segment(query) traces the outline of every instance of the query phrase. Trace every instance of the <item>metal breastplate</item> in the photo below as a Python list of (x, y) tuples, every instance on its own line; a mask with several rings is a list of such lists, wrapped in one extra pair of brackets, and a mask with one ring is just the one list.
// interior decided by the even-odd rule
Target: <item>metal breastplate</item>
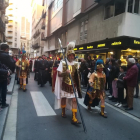
[[(74, 84), (75, 84), (75, 75), (76, 69), (75, 65), (68, 65), (68, 67), (71, 72), (71, 76)], [(71, 80), (68, 74), (63, 77), (63, 82), (67, 84), (68, 85), (72, 85)], [(64, 73), (67, 69), (66, 65), (67, 64), (63, 63), (63, 71)]]
[(27, 62), (25, 61), (23, 62), (21, 62), (22, 67), (20, 68), (24, 71), (25, 71), (27, 67)]
[(95, 73), (94, 86), (93, 85), (94, 89), (103, 90), (104, 90), (105, 86), (105, 74), (103, 74), (103, 77), (98, 77), (97, 73), (96, 75)]

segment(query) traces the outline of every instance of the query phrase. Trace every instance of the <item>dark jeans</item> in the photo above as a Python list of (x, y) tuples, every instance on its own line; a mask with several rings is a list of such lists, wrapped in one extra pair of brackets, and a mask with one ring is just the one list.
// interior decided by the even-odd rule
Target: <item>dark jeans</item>
[(123, 103), (124, 99), (124, 88), (118, 88), (118, 101), (119, 103)]
[(110, 89), (110, 86), (109, 77), (106, 77), (106, 84), (105, 89), (108, 90)]
[(137, 83), (136, 88), (136, 96), (139, 96), (139, 83)]
[(110, 88), (109, 93), (110, 91), (110, 95), (112, 95), (112, 90), (113, 92), (112, 86), (112, 82), (110, 80), (109, 84), (111, 86), (109, 86)]
[(6, 100), (7, 88), (7, 80), (2, 81), (4, 82), (0, 82), (0, 87), (1, 95), (2, 105), (5, 105), (6, 104)]

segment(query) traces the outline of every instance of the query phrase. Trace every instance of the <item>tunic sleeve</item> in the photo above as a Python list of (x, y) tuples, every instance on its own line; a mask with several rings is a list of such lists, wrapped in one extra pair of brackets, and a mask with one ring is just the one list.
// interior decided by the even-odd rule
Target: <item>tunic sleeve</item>
[(16, 63), (16, 66), (20, 66), (19, 65), (20, 60), (19, 59)]
[(93, 82), (94, 80), (95, 74), (93, 72), (89, 79), (89, 82)]
[(57, 71), (62, 72), (63, 72), (62, 66), (62, 62), (60, 62), (59, 66), (57, 70)]

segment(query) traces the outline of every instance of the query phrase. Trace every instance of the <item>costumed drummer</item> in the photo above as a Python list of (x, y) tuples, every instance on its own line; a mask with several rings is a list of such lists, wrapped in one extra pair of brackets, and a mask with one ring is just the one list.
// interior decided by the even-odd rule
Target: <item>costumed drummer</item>
[(101, 111), (100, 115), (104, 117), (104, 118), (108, 118), (107, 117), (104, 112), (105, 106), (105, 92), (104, 92), (105, 90), (106, 76), (104, 72), (103, 73), (103, 68), (104, 68), (103, 64), (98, 64), (96, 70), (97, 68), (97, 71), (93, 73), (92, 74), (89, 79), (89, 83), (90, 87), (88, 89), (85, 97), (84, 104), (88, 106), (88, 110), (91, 110), (91, 107), (95, 107), (95, 106), (99, 105), (99, 101), (101, 101)]
[(17, 67), (20, 67), (19, 73), (20, 83), (20, 89), (23, 89), (24, 93), (26, 90), (26, 86), (27, 82), (26, 84), (26, 79), (28, 75), (29, 69), (29, 62), (27, 58), (26, 60), (26, 51), (23, 51), (22, 54), (22, 58), (17, 61), (16, 64)]
[(79, 67), (78, 63), (74, 61), (75, 55), (74, 48), (76, 43), (72, 42), (70, 43), (69, 43), (67, 47), (67, 51), (66, 56), (67, 54), (67, 58), (66, 60), (68, 65), (68, 69), (67, 69), (65, 61), (61, 61), (59, 66), (57, 70), (57, 73), (55, 85), (55, 89), (54, 93), (56, 98), (55, 99), (55, 109), (62, 109), (62, 117), (65, 118), (66, 118), (65, 108), (66, 110), (66, 108), (72, 111), (72, 119), (71, 123), (74, 124), (81, 124), (78, 120), (76, 115), (77, 113), (77, 103), (74, 92), (73, 93), (73, 88), (71, 80), (69, 75), (70, 73), (74, 84), (74, 85), (76, 92), (76, 96), (80, 98), (82, 98), (80, 82), (79, 71), (78, 72)]

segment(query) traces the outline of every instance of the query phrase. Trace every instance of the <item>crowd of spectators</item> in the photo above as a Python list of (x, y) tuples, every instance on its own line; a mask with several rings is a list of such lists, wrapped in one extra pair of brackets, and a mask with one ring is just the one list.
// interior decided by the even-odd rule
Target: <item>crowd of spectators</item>
[[(138, 98), (139, 94), (139, 90), (140, 72), (140, 65), (137, 58), (133, 58), (130, 54), (126, 59), (127, 63), (127, 65), (122, 65), (120, 59), (115, 59), (114, 55), (111, 55), (110, 58), (107, 58), (105, 64), (102, 58), (102, 56), (98, 56), (98, 58), (97, 59), (95, 55), (93, 58), (93, 59), (89, 56), (88, 55), (87, 62), (84, 58), (80, 59), (81, 64), (79, 69), (81, 74), (81, 83), (85, 89), (88, 85), (88, 79), (90, 76), (90, 74), (96, 71), (96, 66), (99, 64), (103, 64), (104, 66), (104, 71), (106, 75), (106, 83), (105, 90), (109, 92), (108, 99), (115, 103), (113, 104), (118, 107), (123, 107), (127, 110), (133, 110), (133, 98)], [(134, 91), (136, 88), (136, 93), (134, 96)]]

